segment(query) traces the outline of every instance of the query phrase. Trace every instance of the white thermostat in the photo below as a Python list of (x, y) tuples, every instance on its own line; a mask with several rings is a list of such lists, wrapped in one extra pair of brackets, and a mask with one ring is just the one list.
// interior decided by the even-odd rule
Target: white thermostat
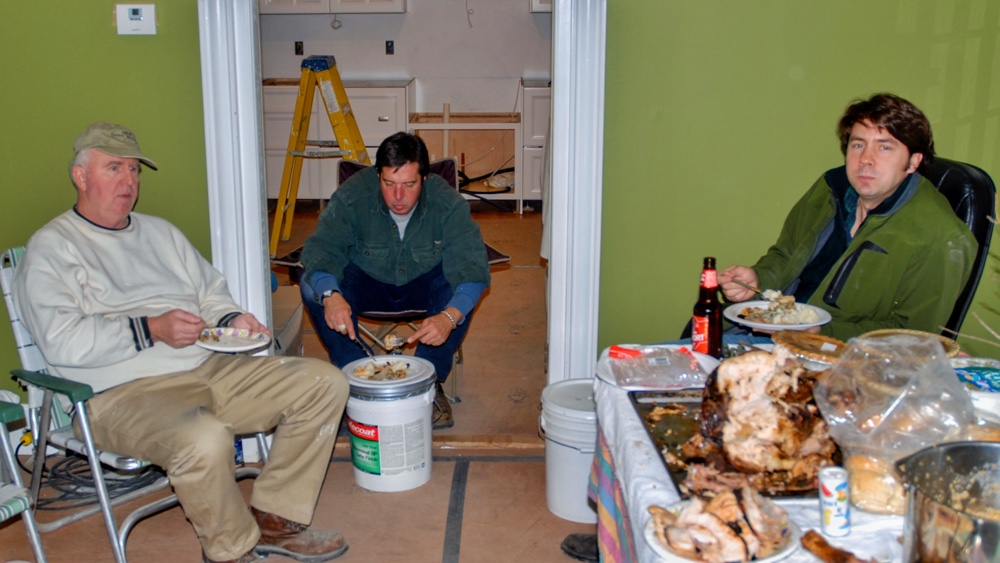
[(117, 30), (119, 35), (156, 35), (155, 4), (116, 4), (116, 18)]

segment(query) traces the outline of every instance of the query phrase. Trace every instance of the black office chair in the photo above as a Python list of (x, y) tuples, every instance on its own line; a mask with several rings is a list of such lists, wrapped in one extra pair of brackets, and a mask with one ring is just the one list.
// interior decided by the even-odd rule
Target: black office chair
[[(969, 278), (956, 302), (951, 315), (941, 334), (951, 338), (957, 334), (963, 322), (974, 296), (985, 267), (994, 226), (991, 220), (995, 212), (996, 196), (996, 188), (990, 176), (980, 168), (966, 163), (936, 157), (928, 168), (923, 174), (949, 202), (957, 216), (968, 225), (978, 244), (978, 249)], [(681, 338), (689, 338), (691, 331), (690, 320), (682, 332)]]
[(958, 299), (942, 334), (952, 338), (959, 330), (974, 297), (986, 263), (994, 225), (990, 219), (995, 213), (996, 188), (989, 175), (981, 169), (972, 165), (942, 158), (935, 158), (923, 175), (937, 187), (938, 191), (946, 197), (958, 217), (968, 225), (978, 244), (978, 250), (969, 278)]

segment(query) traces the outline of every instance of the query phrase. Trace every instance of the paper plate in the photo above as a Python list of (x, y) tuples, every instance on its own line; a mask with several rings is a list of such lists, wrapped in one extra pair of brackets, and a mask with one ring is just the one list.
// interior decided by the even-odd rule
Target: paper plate
[(217, 352), (236, 353), (248, 351), (264, 347), (270, 343), (271, 339), (267, 334), (238, 328), (224, 327), (205, 328), (195, 343), (199, 346)]
[[(434, 366), (428, 360), (410, 355), (378, 355), (373, 358), (364, 358), (353, 361), (345, 365), (342, 370), (348, 378), (352, 395), (368, 398), (396, 398), (403, 397), (416, 393), (422, 393), (432, 386), (436, 380)], [(399, 379), (374, 380), (354, 375), (355, 371), (362, 366), (373, 362), (382, 365), (398, 362), (407, 364), (406, 376)]]
[(826, 324), (832, 320), (830, 313), (820, 308), (807, 304), (797, 303), (796, 307), (800, 310), (804, 308), (811, 308), (817, 313), (818, 321), (813, 323), (791, 324), (778, 324), (750, 321), (742, 318), (738, 315), (746, 308), (768, 309), (770, 301), (748, 301), (733, 304), (727, 307), (723, 313), (726, 318), (733, 323), (756, 329), (772, 331), (793, 330), (801, 330)]
[[(644, 538), (649, 547), (664, 561), (672, 563), (688, 563), (696, 560), (683, 557), (675, 553), (661, 543), (656, 535), (656, 527), (651, 517), (644, 529)], [(789, 557), (799, 547), (802, 531), (793, 521), (788, 520), (788, 540), (786, 546), (778, 552), (766, 558), (754, 560), (754, 563), (773, 563)], [(688, 500), (667, 509), (679, 508)]]

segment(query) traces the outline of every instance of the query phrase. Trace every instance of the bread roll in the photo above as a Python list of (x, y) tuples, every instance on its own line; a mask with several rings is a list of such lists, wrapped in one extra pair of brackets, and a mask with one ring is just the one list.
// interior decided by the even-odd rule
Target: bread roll
[(851, 454), (846, 457), (844, 466), (849, 473), (850, 502), (862, 510), (878, 513), (904, 515), (906, 508), (906, 494), (901, 481), (897, 478), (893, 463), (889, 460), (861, 454)]

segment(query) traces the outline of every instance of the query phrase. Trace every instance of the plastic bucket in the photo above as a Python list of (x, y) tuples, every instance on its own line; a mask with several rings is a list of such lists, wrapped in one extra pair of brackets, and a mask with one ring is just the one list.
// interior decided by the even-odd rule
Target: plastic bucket
[(558, 517), (578, 523), (597, 523), (597, 514), (588, 502), (588, 483), (597, 440), (596, 406), (592, 379), (570, 379), (550, 384), (542, 391), (542, 414), (540, 420), (541, 431), (545, 438), (546, 476), (546, 497), (549, 510)]
[(351, 391), (346, 407), (352, 461), (356, 483), (361, 487), (375, 492), (393, 492), (409, 490), (421, 486), (430, 480), (432, 465), (432, 415), (436, 378), (433, 365), (425, 360), (409, 356), (375, 356), (376, 363), (403, 361), (409, 365), (406, 378), (387, 381), (373, 381), (353, 376), (354, 369), (373, 360), (365, 358), (349, 364), (343, 368), (350, 381)]

